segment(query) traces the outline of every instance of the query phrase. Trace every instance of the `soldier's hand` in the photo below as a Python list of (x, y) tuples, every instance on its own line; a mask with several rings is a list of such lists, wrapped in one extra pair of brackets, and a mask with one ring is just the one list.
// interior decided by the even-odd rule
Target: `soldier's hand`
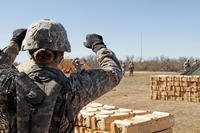
[(95, 34), (87, 34), (86, 37), (86, 43), (85, 41), (84, 46), (91, 49), (95, 52), (96, 52), (102, 48), (105, 48), (106, 46), (103, 41), (103, 37), (101, 35)]
[(13, 41), (17, 43), (19, 47), (19, 49), (21, 49), (22, 41), (24, 40), (27, 30), (28, 29), (16, 29), (15, 31), (14, 29), (13, 36), (11, 39), (11, 41)]

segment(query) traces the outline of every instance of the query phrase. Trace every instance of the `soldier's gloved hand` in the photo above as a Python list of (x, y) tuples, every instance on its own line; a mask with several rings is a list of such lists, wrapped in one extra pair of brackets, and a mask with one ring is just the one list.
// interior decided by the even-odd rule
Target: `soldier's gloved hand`
[(106, 46), (103, 41), (103, 37), (101, 35), (95, 34), (87, 34), (86, 37), (86, 43), (85, 41), (84, 46), (91, 49), (95, 52), (96, 52), (102, 48), (105, 48)]
[(14, 29), (13, 36), (11, 39), (11, 41), (13, 41), (17, 43), (19, 47), (19, 49), (21, 49), (22, 41), (24, 40), (27, 30), (28, 29), (16, 29), (15, 31)]

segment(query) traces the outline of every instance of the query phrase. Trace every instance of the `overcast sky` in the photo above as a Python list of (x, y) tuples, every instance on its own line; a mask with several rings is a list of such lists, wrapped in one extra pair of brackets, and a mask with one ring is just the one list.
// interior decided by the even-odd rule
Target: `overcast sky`
[[(12, 31), (17, 28), (26, 28), (34, 21), (45, 18), (49, 18), (62, 23), (67, 30), (68, 36), (72, 49), (72, 53), (66, 53), (65, 56), (78, 57), (86, 56), (93, 53), (82, 45), (85, 40), (85, 35), (88, 33), (97, 33), (103, 35), (107, 47), (113, 50), (120, 59), (123, 59), (127, 56), (141, 57), (141, 39), (142, 41), (142, 56), (146, 59), (162, 55), (172, 58), (185, 57), (200, 57), (200, 1), (198, 0), (31, 0), (0, 0), (0, 48), (4, 47), (8, 44), (12, 34)], [(23, 61), (28, 57), (26, 52), (21, 52), (17, 60), (19, 62)], [(142, 40), (141, 37), (141, 32), (142, 34)]]

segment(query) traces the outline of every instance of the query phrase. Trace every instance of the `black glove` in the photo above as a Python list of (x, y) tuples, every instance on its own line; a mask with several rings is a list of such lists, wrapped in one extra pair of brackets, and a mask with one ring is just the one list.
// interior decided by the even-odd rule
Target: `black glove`
[(97, 34), (87, 34), (86, 37), (86, 43), (85, 41), (84, 46), (91, 49), (95, 52), (96, 52), (102, 48), (105, 48), (106, 46), (103, 41), (103, 37)]
[(11, 41), (13, 41), (17, 43), (19, 47), (19, 49), (21, 49), (22, 41), (24, 40), (27, 30), (28, 29), (16, 29), (13, 33), (13, 38), (12, 36)]

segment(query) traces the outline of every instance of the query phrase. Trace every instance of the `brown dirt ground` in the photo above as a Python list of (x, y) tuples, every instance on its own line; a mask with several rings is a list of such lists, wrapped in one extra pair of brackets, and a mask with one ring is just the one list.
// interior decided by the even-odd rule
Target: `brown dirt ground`
[(112, 90), (95, 101), (101, 103), (110, 105), (114, 105), (118, 107), (121, 107), (133, 109), (150, 110), (155, 111), (168, 112), (174, 115), (175, 117), (175, 124), (173, 128), (174, 133), (200, 133), (200, 103), (195, 103), (183, 101), (169, 101), (155, 100), (151, 100), (150, 95), (150, 85), (149, 87), (150, 79), (150, 75), (172, 74), (176, 74), (178, 73), (156, 72), (135, 72), (133, 77), (125, 76), (117, 87)]

